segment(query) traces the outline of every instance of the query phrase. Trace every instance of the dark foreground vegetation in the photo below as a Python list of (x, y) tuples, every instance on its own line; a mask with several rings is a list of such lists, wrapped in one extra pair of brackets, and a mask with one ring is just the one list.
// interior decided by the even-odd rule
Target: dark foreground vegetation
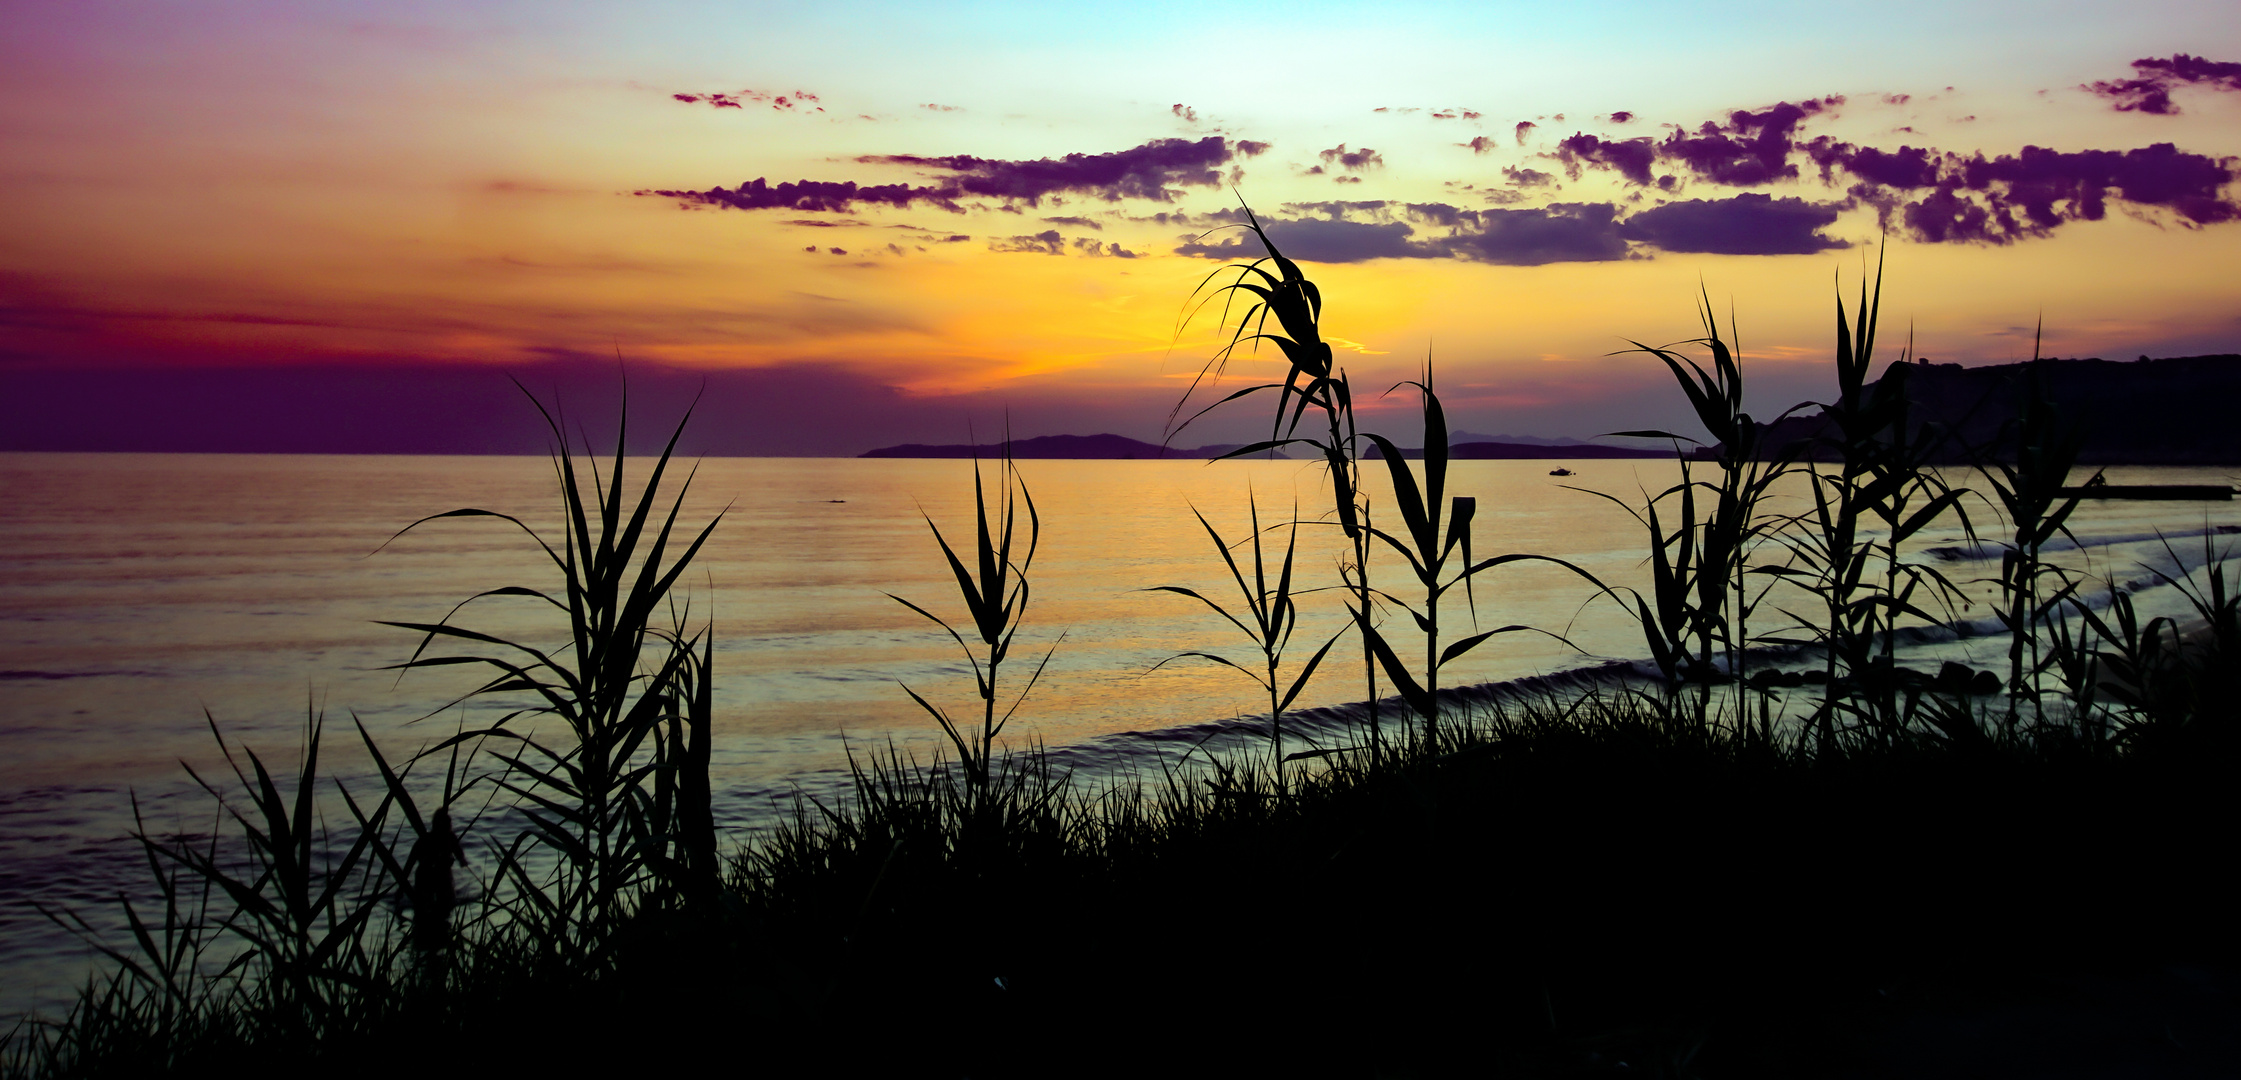
[[(221, 836), (141, 838), (164, 910), (141, 912), (69, 1016), (15, 1031), (4, 1062), (10, 1075), (578, 1073), (689, 1062), (713, 1072), (890, 1075), (1823, 1076), (2233, 1075), (2241, 1056), (2241, 957), (2230, 887), (2241, 742), (2241, 605), (2218, 552), (2165, 578), (2195, 605), (2199, 626), (2139, 618), (2127, 597), (2040, 557), (2071, 511), (2076, 433), (2025, 388), (2020, 419), (1975, 452), (1981, 493), (1925, 466), (1953, 452), (1939, 426), (1910, 421), (1903, 378), (1868, 382), (1876, 303), (1838, 309), (1837, 394), (1813, 447), (1762, 454), (1734, 355), (1706, 312), (1710, 366), (1645, 346), (1680, 382), (1717, 451), (1700, 460), (1665, 432), (1685, 470), (1676, 486), (1629, 505), (1647, 532), (1650, 589), (1615, 588), (1550, 555), (1474, 553), (1475, 499), (1446, 497), (1446, 421), (1426, 372), (1420, 464), (1354, 424), (1352, 390), (1319, 336), (1320, 294), (1271, 248), (1213, 295), (1245, 302), (1231, 349), (1264, 342), (1291, 361), (1286, 382), (1236, 391), (1278, 398), (1270, 438), (1230, 452), (1310, 451), (1329, 465), (1330, 512), (1264, 521), (1233, 542), (1204, 525), (1237, 594), (1167, 588), (1244, 634), (1253, 652), (1177, 657), (1231, 666), (1270, 695), (1261, 748), (1092, 783), (1002, 739), (1041, 666), (1012, 648), (1026, 611), (1040, 519), (1007, 461), (983, 484), (970, 543), (936, 531), (963, 608), (898, 597), (955, 639), (974, 671), (972, 710), (945, 710), (929, 687), (910, 689), (950, 742), (940, 762), (865, 750), (851, 800), (799, 806), (775, 832), (726, 854), (711, 823), (710, 634), (671, 593), (701, 542), (656, 501), (668, 453), (629, 491), (620, 454), (605, 475), (557, 454), (566, 535), (540, 541), (558, 584), (505, 587), (473, 599), (550, 605), (568, 630), (550, 652), (445, 620), (397, 624), (421, 639), (402, 669), (461, 668), (486, 676), (464, 699), (512, 703), (500, 718), (394, 762), (361, 731), (382, 780), (371, 792), (320, 782), (316, 721), (291, 777), (240, 751), (235, 778), (206, 784), (232, 816)], [(1657, 677), (1472, 709), (1438, 683), (1442, 666), (1520, 625), (1480, 631), (1473, 581), (1528, 560), (1568, 569), (1639, 622)], [(1910, 557), (1907, 540), (1971, 507), (1998, 528), (2000, 619), (2013, 635), (2003, 670), (1908, 671), (1896, 642), (1949, 618), (1958, 587)], [(1293, 645), (1298, 530), (1336, 530), (1350, 549), (1336, 585), (1363, 645), (1363, 721), (1334, 745), (1285, 722), (1337, 639)], [(1759, 505), (1776, 479), (1805, 472), (1812, 506), (1777, 516)], [(1362, 498), (1364, 463), (1389, 470), (1392, 506)]]
[(705, 1057), (738, 1074), (1051, 1075), (1638, 1075), (1701, 1076), (2230, 1075), (2241, 1040), (2231, 1008), (2236, 940), (2231, 896), (2233, 716), (2133, 755), (2058, 736), (1966, 752), (1928, 747), (1824, 756), (1763, 748), (1613, 698), (1579, 708), (1523, 707), (1452, 726), (1443, 749), (1309, 775), (1278, 800), (1266, 761), (1227, 770), (1217, 787), (1163, 781), (1095, 798), (1013, 756), (978, 794), (958, 774), (867, 761), (858, 803), (836, 816), (815, 811), (732, 865), (713, 909), (641, 907), (620, 920), (595, 954), (565, 956), (524, 926), (467, 928), (443, 956), (391, 940), (384, 955), (330, 958), (312, 994), (285, 989), (275, 961), (251, 985), (173, 1006), (129, 976), (91, 993), (51, 1039), (50, 1076), (301, 1069), (312, 1075), (474, 1074), (511, 1066), (571, 1071)]

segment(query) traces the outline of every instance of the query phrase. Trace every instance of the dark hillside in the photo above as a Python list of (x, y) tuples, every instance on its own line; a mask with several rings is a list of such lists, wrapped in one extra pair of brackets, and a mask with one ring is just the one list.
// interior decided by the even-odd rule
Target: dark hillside
[[(2035, 375), (2054, 407), (2060, 426), (2079, 425), (2084, 435), (2080, 464), (2241, 464), (2241, 425), (2233, 421), (2234, 404), (2241, 400), (2241, 354), (2120, 361), (2096, 359), (2055, 359), (1971, 368), (1956, 364), (1892, 364), (1883, 378), (1905, 378), (1917, 423), (1936, 422), (1953, 431), (1940, 457), (1949, 462), (1968, 461), (1974, 451), (1997, 443), (2002, 429), (2016, 418), (2028, 384)], [(1826, 422), (1818, 411), (1770, 425), (1762, 444), (1772, 451), (1815, 436)]]

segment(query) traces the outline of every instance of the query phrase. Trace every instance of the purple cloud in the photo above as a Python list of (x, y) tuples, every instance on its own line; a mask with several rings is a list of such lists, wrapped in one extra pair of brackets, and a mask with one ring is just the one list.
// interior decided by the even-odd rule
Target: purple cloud
[(1075, 216), (1055, 216), (1042, 218), (1045, 222), (1053, 224), (1087, 228), (1102, 231), (1103, 224), (1093, 219)]
[(1483, 155), (1495, 149), (1497, 145), (1493, 139), (1483, 136), (1476, 136), (1466, 143), (1456, 144), (1471, 149), (1475, 155)]
[(953, 196), (945, 196), (936, 189), (899, 184), (860, 186), (851, 181), (834, 182), (814, 181), (782, 182), (773, 186), (762, 177), (729, 189), (717, 187), (705, 191), (642, 189), (633, 194), (674, 198), (688, 206), (710, 206), (739, 210), (784, 209), (846, 214), (865, 204), (906, 207), (916, 202), (926, 202), (959, 212)]
[(2181, 53), (2164, 59), (2146, 58), (2133, 61), (2132, 66), (2138, 74), (2135, 78), (2092, 82), (2079, 88), (2109, 100), (2113, 109), (2122, 112), (2140, 112), (2158, 115), (2175, 115), (2181, 111), (2169, 96), (2172, 89), (2185, 85), (2198, 85), (2215, 90), (2241, 91), (2241, 63), (2220, 62)]
[(1218, 166), (1231, 162), (1237, 149), (1220, 135), (1197, 140), (1157, 139), (1127, 150), (1097, 154), (1071, 153), (1060, 159), (1011, 161), (964, 155), (925, 157), (913, 155), (873, 155), (856, 158), (859, 163), (909, 165), (957, 174), (940, 185), (941, 190), (1037, 204), (1041, 198), (1056, 194), (1089, 194), (1111, 202), (1128, 197), (1170, 202), (1179, 186), (1219, 186), (1223, 178)]
[(1834, 142), (1823, 137), (1806, 146), (1808, 154), (1821, 168), (1822, 179), (1829, 180), (1834, 168), (1841, 167), (1865, 183), (1880, 187), (1911, 189), (1932, 186), (1937, 183), (1942, 160), (1935, 150), (1902, 145), (1897, 151), (1886, 151), (1872, 147), (1854, 147), (1849, 144)]
[(1522, 146), (1525, 142), (1527, 137), (1537, 126), (1533, 121), (1520, 121), (1515, 125), (1514, 132), (1516, 144)]
[(1012, 253), (1035, 253), (1061, 256), (1065, 251), (1065, 239), (1055, 230), (1046, 230), (1032, 236), (1013, 236), (1007, 239), (992, 239), (988, 247), (993, 251)]
[[(1611, 204), (1558, 204), (1535, 210), (1472, 210), (1441, 203), (1405, 204), (1362, 201), (1288, 204), (1286, 214), (1262, 219), (1270, 234), (1289, 257), (1325, 263), (1356, 262), (1379, 258), (1454, 258), (1505, 265), (1536, 265), (1573, 261), (1604, 261), (1626, 257), (1627, 246), (1616, 230), (1617, 208)], [(1250, 235), (1236, 234), (1214, 244), (1191, 238), (1175, 249), (1177, 253), (1217, 259), (1252, 259), (1265, 253)], [(1443, 232), (1422, 239), (1411, 221)]]
[(1670, 203), (1632, 215), (1622, 223), (1618, 232), (1624, 239), (1647, 243), (1669, 252), (1750, 255), (1806, 254), (1850, 246), (1847, 242), (1826, 236), (1820, 231), (1833, 223), (1846, 204), (1842, 202), (1815, 203), (1794, 197), (1775, 198), (1766, 194), (1746, 193), (1722, 200), (1688, 200)]
[(2235, 160), (2179, 151), (2167, 142), (2122, 152), (2094, 150), (2067, 152), (2027, 145), (2018, 155), (1967, 156), (1909, 147), (1890, 152), (1822, 139), (1807, 148), (1826, 176), (1841, 168), (1858, 180), (1849, 193), (1876, 207), (1886, 225), (1895, 219), (1916, 238), (1929, 242), (2005, 243), (2044, 236), (2066, 221), (2103, 219), (2112, 200), (2171, 212), (2186, 226), (2199, 226), (2241, 219), (2241, 205), (2225, 192), (2235, 178)]
[(1335, 147), (1321, 151), (1317, 155), (1326, 165), (1335, 164), (1349, 171), (1358, 171), (1383, 166), (1384, 162), (1379, 152), (1367, 147), (1350, 151), (1346, 144), (1342, 143)]
[(805, 104), (811, 107), (807, 111), (821, 113), (825, 110), (816, 104), (820, 99), (817, 94), (798, 90), (789, 95), (757, 90), (744, 90), (734, 93), (674, 93), (670, 95), (674, 100), (688, 104), (705, 102), (716, 108), (744, 109), (746, 103), (767, 104), (774, 110), (783, 112), (800, 111)]
[(1802, 121), (1844, 102), (1842, 97), (1832, 96), (1794, 104), (1783, 102), (1759, 111), (1738, 110), (1731, 113), (1725, 126), (1708, 120), (1692, 135), (1675, 132), (1656, 148), (1658, 158), (1677, 163), (1701, 179), (1729, 186), (1755, 186), (1797, 177), (1799, 171), (1789, 160), (1796, 143), (1797, 130)]
[(1231, 162), (1247, 144), (1231, 144), (1218, 135), (1198, 140), (1158, 139), (1127, 150), (1100, 154), (1070, 154), (1060, 159), (1013, 161), (957, 155), (936, 158), (911, 155), (864, 156), (858, 163), (914, 166), (954, 174), (933, 185), (859, 185), (852, 181), (804, 181), (770, 184), (762, 177), (730, 189), (720, 187), (704, 190), (641, 189), (633, 194), (672, 198), (689, 207), (709, 206), (744, 210), (777, 208), (847, 214), (864, 205), (906, 206), (922, 203), (961, 213), (960, 199), (970, 196), (991, 197), (1036, 206), (1043, 198), (1060, 194), (1091, 195), (1109, 202), (1131, 197), (1169, 203), (1186, 186), (1218, 186), (1225, 178), (1218, 166)]
[(1555, 178), (1553, 174), (1523, 167), (1503, 167), (1501, 171), (1511, 185), (1520, 188), (1529, 188), (1549, 185), (1554, 183)]
[[(1455, 232), (1430, 244), (1437, 252), (1457, 258), (1500, 265), (1533, 266), (1561, 262), (1607, 261), (1626, 258), (1628, 247), (1616, 228), (1616, 205), (1608, 203), (1558, 204), (1536, 209), (1453, 210)], [(1410, 207), (1411, 211), (1428, 210), (1441, 204)]]
[[(1307, 217), (1286, 219), (1268, 218), (1263, 223), (1287, 257), (1323, 263), (1352, 263), (1378, 258), (1420, 258), (1429, 255), (1410, 240), (1415, 230), (1403, 221), (1369, 222), (1330, 218)], [(1201, 239), (1188, 239), (1173, 250), (1178, 254), (1223, 260), (1254, 259), (1266, 254), (1258, 240), (1245, 233), (1234, 233), (1217, 243), (1206, 243)]]
[(1614, 112), (1609, 117), (1611, 123), (1618, 124), (1624, 124), (1629, 122), (1635, 118), (1632, 112), (1623, 110)]
[(1070, 242), (1076, 254), (1088, 257), (1108, 257), (1131, 259), (1138, 257), (1136, 253), (1129, 251), (1117, 243), (1102, 243), (1092, 238), (1077, 238)]
[(1650, 168), (1657, 150), (1649, 136), (1622, 140), (1605, 140), (1593, 135), (1578, 133), (1559, 142), (1557, 157), (1566, 164), (1576, 180), (1582, 165), (1611, 168), (1619, 172), (1628, 182), (1639, 185), (1653, 184)]

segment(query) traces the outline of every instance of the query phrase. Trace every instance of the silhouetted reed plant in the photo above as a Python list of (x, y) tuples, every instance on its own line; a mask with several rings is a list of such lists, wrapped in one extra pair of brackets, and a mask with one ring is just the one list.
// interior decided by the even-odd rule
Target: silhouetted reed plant
[[(1242, 458), (1296, 444), (1312, 448), (1325, 465), (1332, 491), (1332, 511), (1350, 550), (1342, 572), (1353, 595), (1352, 614), (1364, 644), (1364, 678), (1369, 746), (1373, 757), (1383, 751), (1376, 657), (1367, 643), (1373, 627), (1375, 594), (1370, 578), (1372, 541), (1370, 508), (1361, 488), (1358, 442), (1351, 385), (1320, 330), (1323, 301), (1320, 289), (1278, 250), (1249, 208), (1245, 208), (1248, 229), (1269, 253), (1266, 258), (1209, 273), (1185, 303), (1185, 324), (1218, 298), (1223, 302), (1215, 323), (1229, 334), (1227, 342), (1216, 350), (1171, 411), (1167, 436), (1171, 439), (1199, 417), (1224, 404), (1273, 389), (1277, 396), (1268, 438), (1236, 449), (1224, 457)], [(1286, 360), (1283, 381), (1251, 385), (1232, 392), (1177, 422), (1202, 385), (1213, 388), (1241, 348), (1255, 353), (1264, 341), (1276, 348)], [(1311, 408), (1323, 419), (1321, 435), (1299, 436), (1299, 426)], [(1228, 320), (1239, 302), (1244, 305), (1234, 324)], [(1225, 275), (1233, 279), (1227, 284), (1208, 288)], [(1268, 320), (1277, 321), (1277, 332), (1269, 332)]]
[[(993, 527), (979, 462), (974, 462), (975, 544), (970, 568), (959, 556), (929, 517), (927, 521), (955, 578), (980, 651), (946, 621), (912, 601), (888, 593), (891, 598), (936, 624), (959, 645), (972, 669), (981, 706), (978, 729), (963, 724), (907, 685), (904, 691), (936, 721), (956, 751), (970, 791), (986, 793), (993, 781), (992, 763), (1002, 731), (1026, 699), (1057, 647), (1055, 642), (999, 717), (1000, 673), (1024, 618), (1031, 592), (1028, 574), (1039, 542), (1040, 524), (1032, 499), (1008, 455), (999, 464), (998, 483), (1000, 490)], [(1019, 531), (1018, 510), (1024, 506), (1027, 517), (1023, 537)]]
[(1190, 651), (1160, 662), (1154, 669), (1184, 657), (1202, 658), (1235, 669), (1255, 681), (1269, 696), (1269, 733), (1276, 791), (1280, 796), (1286, 789), (1284, 766), (1287, 761), (1328, 752), (1321, 747), (1287, 756), (1283, 739), (1283, 714), (1306, 688), (1315, 671), (1344, 631), (1326, 640), (1286, 683), (1282, 667), (1298, 619), (1294, 575), (1299, 525), (1296, 519), (1282, 524), (1286, 537), (1283, 557), (1272, 581), (1257, 504), (1251, 507), (1249, 537), (1239, 545), (1250, 544), (1252, 571), (1249, 582), (1233, 553), (1233, 548), (1194, 507), (1193, 513), (1210, 538), (1239, 592), (1241, 618), (1201, 592), (1181, 586), (1155, 586), (1151, 591), (1171, 592), (1196, 600), (1249, 637), (1261, 654), (1258, 668), (1250, 668), (1213, 653)]
[[(1624, 431), (1616, 436), (1666, 439), (1675, 446), (1679, 481), (1635, 507), (1607, 493), (1571, 488), (1613, 501), (1648, 530), (1651, 577), (1650, 597), (1630, 592), (1631, 607), (1651, 656), (1670, 691), (1695, 686), (1694, 721), (1700, 726), (1710, 722), (1713, 684), (1727, 679), (1736, 687), (1732, 712), (1741, 732), (1765, 742), (1773, 737), (1766, 693), (1759, 691), (1756, 728), (1749, 727), (1753, 712), (1747, 662), (1751, 646), (1750, 619), (1776, 582), (1751, 579), (1795, 573), (1788, 565), (1753, 564), (1753, 555), (1788, 522), (1765, 513), (1761, 503), (1796, 464), (1797, 448), (1776, 448), (1771, 458), (1761, 455), (1760, 427), (1744, 408), (1744, 379), (1740, 360), (1722, 338), (1708, 296), (1700, 293), (1703, 337), (1683, 344), (1701, 344), (1711, 353), (1712, 371), (1673, 350), (1635, 343), (1635, 350), (1656, 357), (1667, 366), (1711, 438), (1720, 479), (1709, 484), (1694, 478), (1695, 455), (1680, 451), (1681, 442), (1701, 445), (1698, 439), (1661, 430)], [(1673, 528), (1665, 529), (1658, 507), (1678, 503)]]
[[(718, 863), (707, 776), (711, 743), (712, 641), (707, 629), (687, 630), (686, 614), (669, 603), (672, 589), (721, 519), (712, 520), (670, 557), (677, 521), (692, 478), (680, 482), (670, 506), (658, 516), (657, 495), (689, 413), (672, 433), (635, 494), (625, 490), (627, 416), (617, 430), (617, 449), (604, 479), (594, 458), (584, 478), (563, 443), (554, 458), (563, 512), (563, 534), (551, 543), (513, 516), (470, 507), (423, 519), (404, 531), (447, 517), (489, 517), (512, 524), (533, 539), (559, 576), (558, 587), (507, 586), (470, 597), (439, 623), (387, 623), (422, 634), (421, 643), (398, 671), (461, 666), (495, 670), (494, 676), (451, 704), (500, 695), (509, 710), (489, 725), (459, 732), (426, 752), (472, 744), (504, 767), (490, 781), (522, 800), (520, 812), (530, 825), (505, 848), (499, 870), (512, 886), (510, 917), (539, 929), (539, 943), (574, 961), (593, 962), (635, 904), (675, 905), (687, 894), (713, 895)], [(570, 638), (566, 651), (551, 650), (453, 624), (450, 617), (474, 601), (499, 597), (527, 599), (565, 614)], [(563, 742), (532, 726), (546, 718), (559, 721)], [(537, 404), (556, 440), (565, 440), (560, 422)], [(554, 857), (547, 868), (535, 868), (532, 849)], [(461, 651), (428, 656), (439, 640)]]

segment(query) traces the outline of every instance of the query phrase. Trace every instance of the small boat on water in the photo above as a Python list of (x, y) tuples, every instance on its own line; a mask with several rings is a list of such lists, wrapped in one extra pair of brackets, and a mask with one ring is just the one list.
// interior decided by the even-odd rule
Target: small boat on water
[(1566, 477), (1576, 475), (1570, 470), (1561, 466), (1550, 471), (1547, 475), (1561, 477)]

